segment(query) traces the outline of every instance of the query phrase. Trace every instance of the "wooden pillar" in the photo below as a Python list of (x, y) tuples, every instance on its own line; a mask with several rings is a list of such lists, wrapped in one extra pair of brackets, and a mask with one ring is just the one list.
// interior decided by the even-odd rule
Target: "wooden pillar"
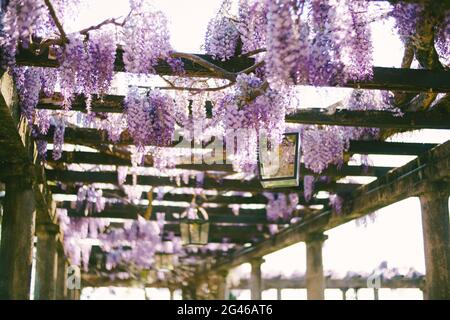
[(35, 200), (33, 191), (31, 181), (23, 177), (10, 177), (5, 184), (5, 194), (4, 209), (2, 223), (2, 232), (0, 250), (0, 299), (4, 300), (17, 299), (26, 300), (30, 298), (31, 272), (35, 222)]
[(277, 300), (282, 300), (282, 289), (280, 288), (275, 289), (277, 290)]
[(264, 259), (262, 258), (255, 258), (250, 261), (251, 267), (251, 276), (250, 280), (251, 294), (251, 300), (261, 300), (262, 298), (262, 279), (261, 266), (263, 262), (264, 264)]
[(342, 295), (342, 300), (347, 300), (346, 295), (346, 294), (348, 290), (347, 288), (343, 288), (345, 289), (341, 289)]
[(171, 301), (174, 300), (174, 289), (172, 288), (168, 288), (169, 292), (169, 298)]
[(422, 211), (422, 221), (424, 242), (426, 274), (425, 277), (425, 299), (436, 300), (450, 299), (450, 249), (449, 224), (448, 189), (444, 187), (440, 188), (438, 185), (434, 185), (425, 193), (420, 196), (421, 207)]
[(196, 300), (197, 298), (197, 284), (196, 284), (192, 282), (182, 287), (182, 299), (185, 300)]
[(58, 261), (57, 270), (56, 294), (56, 299), (60, 300), (64, 300), (68, 298), (67, 295), (67, 267), (68, 265), (63, 248), (61, 244), (59, 244), (57, 254)]
[(374, 300), (379, 300), (379, 289), (377, 288), (373, 288), (374, 292)]
[(54, 224), (39, 224), (36, 229), (36, 233), (38, 238), (37, 242), (36, 269), (36, 283), (35, 290), (36, 294), (35, 296), (37, 300), (54, 300), (56, 296), (57, 268), (58, 264), (57, 249), (57, 238), (59, 231), (59, 226)]
[(217, 291), (218, 289), (217, 295), (217, 299), (220, 300), (227, 300), (228, 298), (228, 294), (227, 281), (228, 271), (222, 271), (218, 273), (218, 282)]
[(306, 275), (307, 297), (308, 300), (324, 300), (325, 280), (323, 271), (322, 254), (322, 249), (323, 243), (327, 238), (327, 236), (320, 234), (312, 234), (307, 236), (306, 241), (307, 266), (306, 271)]

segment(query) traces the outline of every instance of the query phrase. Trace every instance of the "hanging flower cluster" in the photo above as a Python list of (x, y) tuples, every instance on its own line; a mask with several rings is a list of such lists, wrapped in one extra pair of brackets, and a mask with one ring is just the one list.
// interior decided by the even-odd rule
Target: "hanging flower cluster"
[(101, 189), (97, 189), (92, 185), (88, 186), (84, 185), (78, 189), (76, 206), (77, 210), (85, 212), (86, 216), (94, 212), (98, 213), (103, 211), (105, 207), (105, 199), (103, 198), (103, 194)]
[[(132, 13), (126, 21), (123, 32), (124, 51), (123, 56), (126, 71), (133, 73), (144, 74), (155, 73), (154, 67), (157, 65), (159, 59), (167, 59), (172, 49), (169, 40), (170, 36), (167, 25), (167, 20), (164, 14), (160, 11), (155, 10), (148, 5), (146, 1), (138, 0), (131, 0), (130, 5)], [(175, 62), (171, 60), (172, 64)]]
[(268, 221), (276, 221), (280, 219), (287, 221), (291, 218), (293, 213), (296, 209), (299, 202), (298, 194), (294, 193), (287, 195), (283, 193), (264, 193), (264, 195), (268, 200), (266, 207), (266, 213)]
[(268, 10), (264, 1), (254, 0), (239, 0), (239, 10), (237, 26), (242, 44), (242, 53), (248, 53), (265, 47), (266, 41), (267, 12)]
[[(343, 126), (305, 126), (302, 135), (302, 142), (301, 146), (305, 167), (316, 173), (320, 173), (332, 164), (339, 166), (343, 164), (343, 159), (344, 153), (348, 150), (351, 140), (365, 140), (377, 138), (380, 132), (378, 128), (370, 128)], [(391, 106), (389, 92), (372, 91), (366, 90), (353, 90), (351, 95), (344, 102), (348, 110), (383, 110), (390, 111), (401, 116), (400, 110)]]
[(60, 79), (59, 83), (61, 88), (61, 93), (64, 99), (63, 106), (67, 110), (71, 108), (71, 104), (75, 94), (80, 93), (85, 94), (87, 108), (90, 109), (90, 104), (93, 94), (100, 95), (105, 94), (109, 90), (113, 76), (116, 48), (115, 39), (112, 33), (102, 32), (92, 32), (87, 40), (76, 34), (68, 35), (68, 43), (65, 47), (58, 50), (58, 59), (60, 63), (59, 73)]
[(125, 109), (128, 131), (137, 147), (142, 148), (148, 144), (161, 147), (170, 145), (174, 134), (175, 124), (175, 119), (174, 115), (175, 105), (171, 97), (157, 90), (153, 90), (146, 96), (141, 96), (136, 88), (131, 88), (125, 100)]
[(263, 83), (263, 81), (252, 74), (248, 75), (242, 74), (237, 77), (236, 87), (234, 91), (222, 97), (215, 108), (213, 117), (217, 123), (221, 123), (224, 129), (226, 141), (228, 145), (235, 146), (235, 148), (227, 148), (234, 156), (234, 165), (236, 169), (244, 171), (254, 171), (257, 161), (257, 149), (258, 137), (265, 135), (274, 145), (278, 145), (281, 141), (285, 130), (285, 124), (284, 119), (286, 110), (286, 106), (289, 102), (286, 95), (283, 96), (282, 92), (277, 92), (270, 90), (259, 96), (252, 98), (255, 92), (259, 90)]
[(417, 24), (423, 12), (424, 8), (422, 4), (418, 3), (410, 3), (401, 2), (394, 4), (390, 14), (395, 20), (395, 25), (397, 29), (399, 35), (403, 42), (407, 42), (416, 32)]
[(305, 167), (316, 173), (320, 173), (332, 164), (340, 166), (343, 162), (343, 156), (346, 149), (348, 148), (346, 139), (340, 134), (340, 132), (333, 127), (328, 127), (320, 128), (312, 126), (304, 129), (301, 136), (302, 141), (301, 145), (304, 164), (305, 162)]
[[(268, 79), (273, 87), (279, 87), (287, 83), (308, 84), (320, 86), (346, 82), (348, 79), (357, 80), (364, 80), (371, 77), (372, 53), (370, 34), (367, 13), (367, 1), (350, 1), (312, 0), (308, 14), (305, 1), (289, 0), (267, 1), (268, 11), (266, 67)], [(346, 54), (360, 53), (364, 50), (364, 54), (353, 60), (348, 65)], [(351, 17), (350, 22), (343, 19), (346, 15)]]
[(154, 255), (161, 241), (161, 231), (156, 222), (148, 221), (141, 217), (137, 220), (125, 223), (124, 227), (110, 230), (109, 232), (101, 235), (102, 245), (102, 249), (107, 252), (106, 269), (110, 270), (119, 266), (133, 265), (140, 268), (148, 269), (154, 264)]
[(230, 11), (231, 1), (225, 0), (222, 5), (220, 10), (216, 17), (215, 17), (209, 21), (205, 38), (205, 49), (206, 53), (212, 55), (215, 59), (226, 60), (236, 55), (236, 51), (239, 38), (239, 32), (234, 22), (226, 15)]
[(85, 241), (88, 239), (98, 239), (109, 224), (109, 219), (91, 218), (81, 218), (69, 217), (67, 214), (67, 210), (58, 208), (56, 211), (57, 218), (63, 235), (64, 249), (65, 253), (69, 257), (71, 264), (78, 266), (82, 266), (85, 271), (88, 271), (90, 254), (92, 245)]
[(41, 26), (42, 21), (41, 17), (47, 15), (48, 17), (48, 12), (43, 2), (44, 1), (28, 0), (9, 0), (6, 11), (2, 17), (2, 23), (3, 29), (0, 33), (0, 46), (3, 52), (2, 59), (2, 66), (12, 66), (14, 63), (17, 50), (17, 46), (19, 42), (26, 49), (30, 44), (31, 38)]

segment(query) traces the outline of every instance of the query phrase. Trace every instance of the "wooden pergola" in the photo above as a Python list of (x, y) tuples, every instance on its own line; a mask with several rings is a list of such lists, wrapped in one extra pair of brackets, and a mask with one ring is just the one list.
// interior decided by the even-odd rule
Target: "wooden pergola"
[[(219, 181), (211, 177), (215, 172), (234, 173), (230, 164), (196, 164), (178, 165), (179, 169), (205, 172), (203, 189), (219, 191), (208, 210), (211, 226), (209, 242), (220, 243), (224, 237), (233, 246), (226, 254), (213, 251), (195, 255), (199, 264), (190, 262), (189, 255), (181, 259), (180, 270), (186, 271), (166, 282), (167, 287), (182, 289), (184, 299), (225, 299), (226, 278), (230, 269), (245, 263), (251, 263), (251, 277), (248, 283), (252, 299), (260, 299), (264, 285), (260, 274), (264, 256), (299, 242), (305, 242), (307, 270), (305, 278), (301, 285), (307, 289), (309, 299), (323, 299), (327, 281), (324, 276), (322, 261), (322, 245), (326, 238), (324, 232), (408, 197), (419, 197), (421, 201), (426, 268), (424, 290), (426, 299), (450, 299), (450, 249), (448, 204), (450, 175), (450, 141), (440, 144), (390, 142), (380, 141), (351, 141), (346, 159), (353, 154), (411, 155), (417, 157), (402, 167), (364, 167), (345, 164), (340, 168), (330, 167), (321, 174), (330, 177), (331, 181), (315, 183), (315, 197), (307, 203), (303, 196), (303, 186), (270, 190), (264, 190), (257, 178), (249, 181), (226, 179)], [(70, 202), (53, 200), (54, 195), (77, 195), (76, 183), (97, 183), (118, 184), (116, 171), (76, 171), (67, 169), (69, 164), (131, 166), (130, 153), (121, 147), (133, 144), (129, 136), (122, 134), (119, 142), (112, 145), (105, 132), (81, 127), (67, 127), (65, 133), (65, 144), (94, 148), (97, 152), (76, 151), (64, 152), (59, 161), (49, 160), (44, 166), (38, 159), (35, 140), (31, 136), (27, 122), (20, 112), (14, 83), (7, 72), (1, 74), (0, 125), (0, 179), (4, 184), (3, 214), (0, 256), (0, 299), (28, 299), (30, 290), (32, 255), (35, 234), (37, 238), (37, 274), (36, 299), (78, 299), (80, 290), (66, 290), (67, 268), (70, 264), (62, 248), (62, 236), (56, 220), (55, 208), (66, 208), (70, 217), (84, 216)], [(374, 79), (360, 83), (348, 82), (343, 87), (390, 90), (396, 94), (396, 101), (405, 114), (402, 118), (385, 111), (360, 111), (338, 110), (333, 114), (321, 109), (302, 109), (286, 118), (287, 122), (298, 123), (381, 128), (384, 137), (403, 131), (428, 128), (437, 129), (450, 129), (450, 72), (440, 65), (423, 63), (424, 69), (409, 69), (408, 61), (410, 53), (407, 49), (402, 69), (374, 67)], [(245, 204), (266, 205), (267, 200), (263, 193), (268, 191), (291, 193), (298, 193), (303, 209), (297, 211), (297, 222), (267, 220), (265, 209), (240, 209), (239, 216), (233, 214), (230, 204)], [(152, 212), (166, 212), (163, 238), (171, 232), (179, 234), (179, 219), (175, 216), (184, 210), (186, 202), (190, 202), (193, 194), (165, 193), (163, 200), (170, 201), (171, 205), (153, 205)], [(148, 206), (109, 204), (101, 213), (94, 213), (89, 217), (132, 219), (144, 214)], [(251, 58), (237, 57), (225, 62), (218, 62), (208, 56), (198, 55), (201, 59), (232, 73), (251, 68), (256, 62)], [(20, 50), (16, 59), (19, 65), (48, 67), (57, 67), (55, 60), (49, 60), (46, 52), (37, 55), (26, 50)], [(93, 112), (122, 112), (124, 96), (111, 95), (92, 102)], [(318, 190), (337, 193), (346, 199), (342, 214), (338, 215), (329, 208), (328, 199), (316, 197)], [(167, 177), (143, 175), (137, 177), (137, 184), (150, 187), (165, 186), (179, 188), (176, 182)], [(216, 74), (202, 64), (183, 58), (187, 76), (214, 78)], [(103, 282), (96, 270), (101, 249), (91, 255), (91, 269), (82, 276), (84, 286)], [(52, 110), (60, 108), (61, 98), (56, 96), (40, 100), (38, 108)], [(339, 181), (347, 176), (370, 176), (377, 179), (367, 184), (344, 183)], [(124, 196), (119, 188), (102, 190), (104, 197)], [(166, 63), (161, 63), (155, 70), (161, 75), (171, 75), (171, 70)], [(73, 110), (84, 112), (85, 106), (81, 96), (73, 104)], [(115, 71), (123, 71), (122, 51), (118, 50)], [(230, 191), (247, 192), (252, 196), (225, 195)], [(51, 141), (54, 128), (50, 128), (47, 135), (39, 137)], [(143, 163), (150, 168), (153, 164), (153, 159), (148, 155)], [(280, 230), (271, 235), (269, 226), (275, 223)], [(191, 179), (184, 187), (196, 187), (196, 182)], [(301, 175), (314, 174), (302, 166)], [(127, 175), (126, 183), (131, 183), (133, 176)], [(435, 102), (438, 93), (446, 94)], [(147, 282), (147, 286), (162, 286)], [(207, 110), (211, 108), (211, 103), (206, 103)], [(148, 199), (146, 191), (141, 198)]]

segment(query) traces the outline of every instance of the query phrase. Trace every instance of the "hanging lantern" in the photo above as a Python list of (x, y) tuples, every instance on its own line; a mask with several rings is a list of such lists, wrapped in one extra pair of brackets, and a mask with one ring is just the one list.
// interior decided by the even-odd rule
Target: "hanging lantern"
[(205, 209), (197, 205), (194, 198), (190, 207), (183, 213), (182, 218), (180, 222), (180, 227), (181, 237), (183, 245), (188, 246), (202, 246), (208, 244), (209, 233), (209, 229), (210, 225), (208, 219), (208, 215)]
[(293, 133), (285, 133), (282, 142), (278, 147), (272, 150), (271, 151), (267, 144), (263, 145), (260, 140), (258, 158), (260, 180), (263, 188), (270, 188), (293, 187), (299, 186), (299, 168), (300, 146), (299, 132)]
[(164, 241), (161, 246), (159, 250), (155, 252), (155, 266), (158, 270), (163, 271), (170, 271), (174, 269), (175, 256), (173, 250), (173, 243), (170, 241)]

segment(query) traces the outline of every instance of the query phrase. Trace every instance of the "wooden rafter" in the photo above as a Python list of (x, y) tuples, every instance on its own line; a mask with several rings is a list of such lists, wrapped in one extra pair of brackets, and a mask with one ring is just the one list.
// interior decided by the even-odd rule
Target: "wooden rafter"
[[(447, 72), (443, 71), (417, 70), (375, 67), (373, 69), (374, 77), (370, 80), (356, 83), (350, 81), (342, 86), (345, 87), (368, 89), (396, 90), (407, 91), (421, 91), (446, 92), (450, 91), (450, 79)], [(48, 52), (43, 52), (39, 55), (34, 54), (28, 50), (19, 50), (16, 60), (18, 65), (22, 65), (46, 67), (58, 67), (58, 61), (48, 59)], [(214, 59), (209, 56), (197, 54), (197, 56), (229, 72), (240, 72), (250, 67), (254, 64), (254, 60), (249, 58), (236, 58), (223, 62)], [(189, 60), (182, 58), (187, 76), (198, 77), (216, 78), (217, 74), (198, 64)], [(155, 68), (158, 75), (173, 75), (172, 71), (169, 65), (162, 60)], [(115, 67), (115, 71), (124, 71), (124, 65), (122, 59), (123, 51), (119, 49), (117, 53)], [(337, 82), (334, 86), (338, 86)]]
[[(158, 186), (187, 187), (201, 187), (205, 189), (251, 192), (263, 192), (268, 190), (263, 189), (259, 181), (255, 180), (245, 181), (226, 179), (219, 181), (212, 178), (205, 178), (202, 186), (199, 185), (191, 178), (187, 184), (178, 185), (177, 182), (168, 177), (152, 176), (148, 175), (144, 176), (137, 176), (137, 184), (141, 185)], [(95, 172), (55, 170), (47, 170), (46, 173), (48, 181), (96, 183), (109, 183), (113, 184), (117, 183), (117, 172)], [(317, 182), (315, 186), (317, 190), (340, 192), (347, 192), (351, 191), (356, 187), (360, 184), (346, 183), (337, 183), (333, 182), (327, 183)], [(304, 189), (300, 186), (296, 188), (279, 188), (276, 192), (298, 192)], [(127, 185), (132, 183), (132, 176), (128, 174), (126, 181)]]

